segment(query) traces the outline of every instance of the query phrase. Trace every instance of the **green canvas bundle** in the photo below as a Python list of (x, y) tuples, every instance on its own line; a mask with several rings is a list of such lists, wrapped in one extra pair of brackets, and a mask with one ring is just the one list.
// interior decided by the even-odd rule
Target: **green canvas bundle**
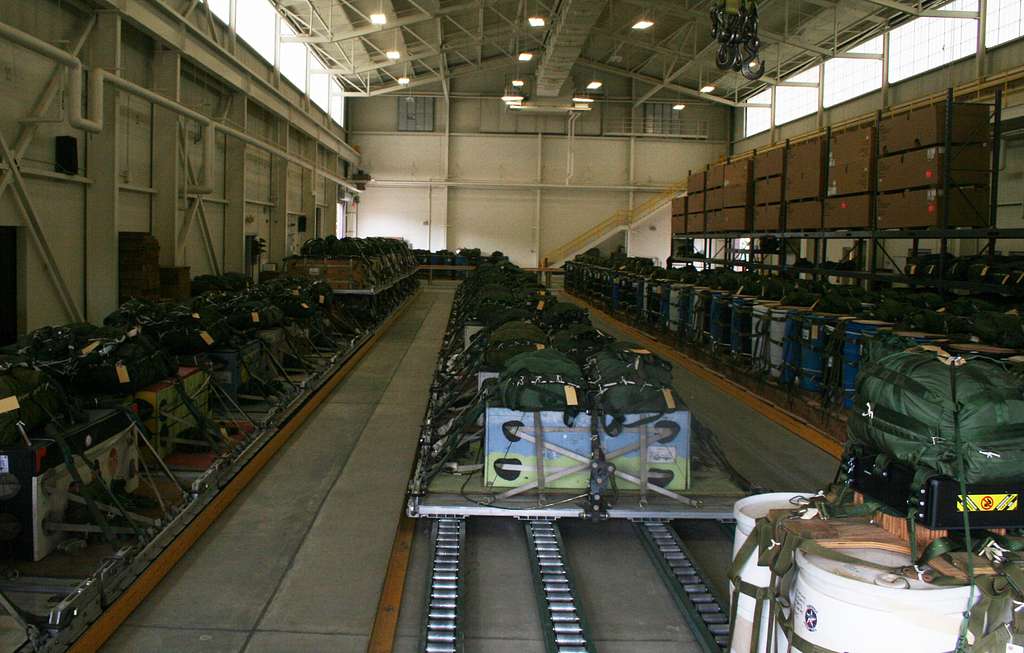
[(497, 381), (496, 397), (502, 405), (513, 410), (534, 411), (564, 411), (570, 418), (585, 408), (586, 398), (585, 393), (586, 381), (578, 364), (561, 352), (550, 349), (523, 352), (507, 359)]
[(572, 325), (589, 322), (589, 316), (587, 311), (573, 303), (556, 301), (551, 298), (544, 300), (543, 308), (539, 310), (538, 321), (543, 328), (548, 331), (565, 328)]
[(19, 421), (29, 433), (46, 425), (53, 417), (64, 415), (66, 411), (66, 404), (61, 391), (54, 381), (45, 373), (27, 366), (15, 364), (11, 365), (0, 362), (0, 446), (6, 447), (24, 443), (17, 425)]
[[(997, 364), (980, 358), (968, 359), (963, 365), (950, 364), (951, 359), (931, 351), (918, 350), (889, 355), (864, 368), (857, 377), (854, 407), (849, 418), (848, 447), (855, 451), (877, 453), (916, 469), (946, 475), (971, 483), (1016, 481), (1024, 464), (1024, 393), (1016, 378)], [(962, 479), (959, 471), (962, 457), (964, 473)]]
[(545, 332), (532, 323), (524, 321), (511, 321), (498, 327), (488, 335), (486, 348), (484, 352), (484, 364), (491, 369), (501, 369), (507, 360), (516, 355), (527, 351), (540, 349), (544, 348), (547, 338)]
[(590, 356), (607, 345), (612, 339), (588, 323), (579, 323), (553, 332), (550, 336), (550, 343), (553, 348), (561, 352), (582, 366)]
[[(683, 404), (673, 388), (671, 364), (636, 344), (619, 341), (611, 344), (591, 356), (587, 361), (585, 368), (590, 383), (594, 391), (594, 406), (602, 417), (601, 421), (606, 431), (611, 435), (617, 435), (624, 426), (631, 426), (638, 423), (626, 424), (626, 414), (653, 413), (657, 416), (683, 408)], [(611, 416), (611, 421), (607, 420), (602, 416)], [(640, 421), (650, 421), (646, 418)]]

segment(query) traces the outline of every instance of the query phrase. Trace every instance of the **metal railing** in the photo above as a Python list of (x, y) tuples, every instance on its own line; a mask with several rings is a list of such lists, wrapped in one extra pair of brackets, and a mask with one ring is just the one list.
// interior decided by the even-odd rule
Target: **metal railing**
[(710, 138), (710, 128), (708, 120), (695, 118), (665, 119), (654, 117), (625, 118), (610, 120), (604, 124), (604, 134), (608, 136), (644, 136), (678, 138), (698, 140), (706, 140)]

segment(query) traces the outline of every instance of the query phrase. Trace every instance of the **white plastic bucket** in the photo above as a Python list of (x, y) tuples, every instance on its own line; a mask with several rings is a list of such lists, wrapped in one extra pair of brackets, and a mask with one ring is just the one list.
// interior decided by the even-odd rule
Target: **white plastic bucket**
[[(735, 560), (740, 549), (753, 530), (757, 519), (765, 517), (773, 510), (798, 507), (790, 501), (795, 498), (813, 496), (814, 493), (777, 492), (750, 496), (735, 503), (733, 513), (737, 523), (733, 546), (733, 559)], [(732, 629), (731, 653), (756, 653), (751, 650), (753, 623), (756, 611), (761, 609), (761, 621), (757, 652), (768, 651), (769, 637), (768, 622), (770, 602), (757, 600), (745, 594), (740, 594), (737, 604), (737, 613)], [(742, 580), (758, 587), (768, 587), (771, 579), (770, 569), (757, 565), (757, 554), (755, 550), (744, 563), (740, 571), (740, 576)], [(734, 590), (730, 585), (730, 598)]]
[[(872, 567), (830, 560), (798, 551), (796, 555), (796, 574), (790, 596), (795, 634), (813, 644), (844, 653), (934, 653), (954, 650), (964, 610), (968, 607), (969, 587), (942, 587), (884, 572)], [(841, 553), (888, 567), (902, 567), (910, 564), (910, 556), (876, 549), (850, 549)], [(788, 642), (780, 627), (776, 630), (779, 650), (787, 651)], [(800, 648), (794, 645), (792, 651), (800, 653)]]
[(770, 375), (774, 378), (779, 378), (783, 369), (784, 357), (784, 347), (787, 318), (790, 312), (790, 308), (773, 306), (769, 310), (769, 347)]
[(679, 303), (683, 287), (681, 284), (674, 284), (670, 286), (669, 293), (669, 327), (670, 331), (677, 332), (681, 327), (679, 323), (680, 317), (680, 310)]

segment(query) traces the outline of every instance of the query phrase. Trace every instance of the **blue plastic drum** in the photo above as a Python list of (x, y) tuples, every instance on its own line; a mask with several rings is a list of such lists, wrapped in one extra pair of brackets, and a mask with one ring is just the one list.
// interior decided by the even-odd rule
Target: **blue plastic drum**
[(732, 298), (727, 291), (713, 290), (710, 293), (710, 316), (709, 327), (710, 341), (714, 347), (731, 347), (731, 326)]
[(821, 392), (824, 380), (826, 359), (826, 346), (837, 322), (837, 315), (819, 313), (804, 313), (799, 335), (800, 343), (800, 388), (814, 393)]
[(860, 367), (860, 363), (866, 342), (877, 334), (880, 329), (891, 327), (891, 323), (874, 320), (863, 320), (853, 319), (845, 322), (845, 334), (843, 348), (843, 369), (842, 373), (843, 385), (843, 407), (852, 408), (856, 380)]

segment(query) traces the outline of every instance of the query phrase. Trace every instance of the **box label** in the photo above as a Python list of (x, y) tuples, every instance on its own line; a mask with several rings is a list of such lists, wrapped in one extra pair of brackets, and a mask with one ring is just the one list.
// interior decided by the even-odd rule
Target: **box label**
[(566, 403), (567, 406), (578, 406), (578, 400), (577, 393), (575, 387), (568, 385), (564, 385), (564, 391)]
[(123, 362), (118, 362), (115, 367), (117, 377), (120, 384), (125, 384), (130, 382), (130, 376), (127, 368)]
[(214, 340), (207, 331), (199, 331), (199, 335), (206, 345), (209, 346), (213, 344)]
[(0, 414), (16, 411), (20, 409), (20, 405), (17, 396), (11, 396), (0, 399)]
[(648, 446), (647, 460), (648, 464), (671, 464), (675, 462), (677, 453), (674, 447), (659, 445)]

